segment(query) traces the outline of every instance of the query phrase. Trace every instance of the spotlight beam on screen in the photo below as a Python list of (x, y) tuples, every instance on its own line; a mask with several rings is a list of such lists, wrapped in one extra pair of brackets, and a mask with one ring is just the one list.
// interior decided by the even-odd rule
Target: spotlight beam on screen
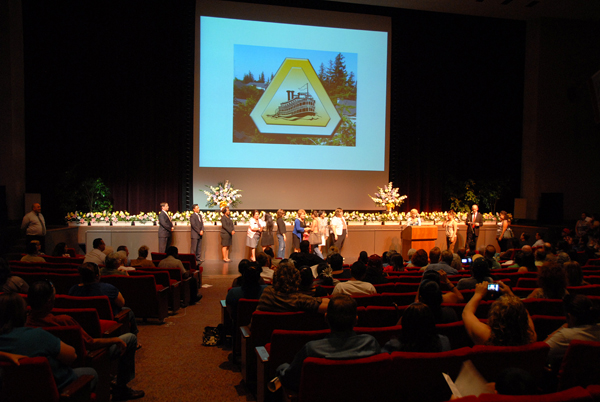
[[(312, 175), (326, 181), (334, 179), (338, 194), (347, 198), (351, 194), (346, 187), (351, 187), (357, 192), (372, 191), (375, 179), (381, 186), (387, 182), (387, 145), (389, 141), (389, 17), (375, 17), (385, 24), (372, 24), (373, 29), (365, 29), (360, 15), (228, 2), (197, 1), (197, 43), (195, 113), (194, 203), (205, 204), (199, 191), (206, 185), (229, 179), (244, 190), (243, 208), (257, 207), (267, 208), (264, 197), (247, 190), (258, 174), (283, 184), (291, 178), (299, 184), (306, 182), (304, 176)], [(304, 197), (292, 199), (284, 191), (274, 207), (295, 208)], [(340, 204), (330, 196), (313, 195), (311, 202), (319, 201), (318, 208), (334, 208)], [(368, 202), (353, 199), (345, 208), (373, 208)], [(340, 15), (345, 16), (346, 23), (340, 25)], [(320, 20), (316, 26), (312, 19)]]

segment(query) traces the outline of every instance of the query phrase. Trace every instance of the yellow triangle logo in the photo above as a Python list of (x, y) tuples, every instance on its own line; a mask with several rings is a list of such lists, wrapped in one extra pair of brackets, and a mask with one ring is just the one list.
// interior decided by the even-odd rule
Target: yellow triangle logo
[(331, 135), (335, 130), (340, 122), (341, 118), (326, 92), (309, 60), (305, 59), (286, 58), (280, 67), (269, 86), (256, 105), (250, 115), (258, 129), (262, 133), (273, 133), (311, 135)]

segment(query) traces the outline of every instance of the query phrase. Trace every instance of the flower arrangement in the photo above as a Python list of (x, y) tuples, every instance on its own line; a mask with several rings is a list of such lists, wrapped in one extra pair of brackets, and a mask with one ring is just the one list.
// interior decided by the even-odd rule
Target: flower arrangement
[(225, 182), (219, 182), (216, 187), (206, 185), (211, 190), (202, 190), (208, 196), (206, 206), (210, 208), (217, 206), (221, 208), (229, 206), (235, 208), (240, 202), (241, 194), (239, 194), (242, 190), (238, 189), (234, 189), (227, 179)]
[[(86, 212), (76, 211), (66, 213), (65, 221), (80, 224), (107, 224), (111, 222), (134, 222), (142, 224), (151, 223), (158, 221), (156, 212), (141, 212), (135, 215), (125, 211), (112, 212), (108, 211)], [(348, 211), (343, 213), (346, 221), (355, 223), (374, 222), (399, 222), (406, 221), (409, 213), (392, 211), (371, 212)], [(447, 212), (436, 211), (434, 212), (423, 212), (419, 214), (423, 222), (429, 222), (435, 224), (441, 224), (446, 218)], [(193, 211), (174, 212), (167, 212), (178, 225), (189, 225), (189, 219)], [(230, 216), (233, 221), (239, 223), (248, 222), (252, 216), (252, 211), (232, 211)], [(219, 222), (221, 218), (221, 211), (202, 211), (201, 213), (205, 222)], [(283, 217), (285, 222), (293, 223), (297, 216), (297, 211), (287, 211)], [(483, 222), (496, 222), (500, 214), (483, 213)], [(456, 214), (456, 221), (463, 224), (468, 214), (460, 212)], [(334, 216), (334, 212), (329, 212), (326, 218), (330, 220)], [(264, 217), (265, 211), (261, 211), (261, 217)], [(311, 215), (307, 213), (307, 223)]]
[(378, 191), (376, 192), (374, 196), (368, 195), (374, 201), (376, 205), (381, 207), (385, 207), (390, 211), (393, 207), (401, 205), (407, 197), (406, 195), (399, 196), (399, 188), (393, 188), (393, 183), (389, 181), (389, 184), (383, 187), (384, 188), (378, 187)]

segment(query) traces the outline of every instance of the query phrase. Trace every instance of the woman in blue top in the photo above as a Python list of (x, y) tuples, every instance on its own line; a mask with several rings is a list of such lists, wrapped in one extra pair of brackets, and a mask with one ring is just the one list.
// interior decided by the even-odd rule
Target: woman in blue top
[(302, 237), (305, 231), (305, 219), (306, 213), (304, 209), (299, 209), (297, 215), (294, 225), (293, 232), (293, 244), (294, 252), (300, 252), (300, 242), (302, 241)]

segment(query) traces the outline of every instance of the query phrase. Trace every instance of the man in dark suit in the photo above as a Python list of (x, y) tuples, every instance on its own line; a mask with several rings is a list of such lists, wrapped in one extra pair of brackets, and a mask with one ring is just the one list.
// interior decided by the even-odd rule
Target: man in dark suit
[(158, 217), (159, 223), (158, 233), (159, 239), (159, 253), (166, 253), (167, 246), (169, 245), (174, 228), (171, 219), (167, 213), (169, 209), (168, 203), (164, 202), (160, 204), (162, 209)]
[(467, 231), (467, 237), (466, 244), (470, 244), (471, 241), (475, 242), (476, 245), (479, 234), (480, 229), (483, 224), (483, 218), (482, 214), (478, 212), (478, 205), (474, 204), (472, 207), (472, 212), (468, 214), (466, 219)]
[(201, 248), (203, 232), (203, 221), (202, 217), (199, 212), (200, 210), (198, 204), (193, 204), (192, 208), (193, 212), (190, 217), (191, 231), (191, 253), (195, 254), (196, 258), (196, 263), (199, 265), (203, 261), (201, 258)]

